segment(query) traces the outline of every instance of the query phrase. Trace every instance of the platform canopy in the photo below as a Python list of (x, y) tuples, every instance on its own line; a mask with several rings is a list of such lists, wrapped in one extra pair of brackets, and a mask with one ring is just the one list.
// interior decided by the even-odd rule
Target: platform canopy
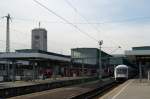
[(144, 46), (140, 47), (133, 47), (132, 50), (129, 50), (125, 51), (125, 54), (130, 60), (138, 62), (150, 62), (150, 46)]
[(139, 56), (144, 56), (142, 55), (146, 56), (150, 56), (150, 50), (132, 50), (130, 51), (125, 51), (125, 55), (130, 56), (128, 55)]
[(0, 59), (4, 59), (15, 60), (52, 60), (61, 61), (70, 62), (71, 59), (70, 56), (58, 54), (57, 53), (47, 52), (39, 50), (35, 50), (27, 49), (25, 50), (16, 50), (16, 52), (5, 53), (1, 53), (0, 55)]

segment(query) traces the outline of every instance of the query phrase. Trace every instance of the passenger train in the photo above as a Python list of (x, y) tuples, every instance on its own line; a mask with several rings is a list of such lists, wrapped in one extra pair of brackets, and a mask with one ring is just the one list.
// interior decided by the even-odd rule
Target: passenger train
[(124, 80), (126, 80), (134, 76), (135, 73), (133, 68), (130, 67), (126, 65), (119, 65), (115, 67), (114, 72), (115, 80), (119, 81)]

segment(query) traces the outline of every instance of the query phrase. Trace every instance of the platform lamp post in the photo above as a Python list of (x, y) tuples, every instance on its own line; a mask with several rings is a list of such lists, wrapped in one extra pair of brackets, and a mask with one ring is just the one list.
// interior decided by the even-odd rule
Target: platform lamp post
[(36, 70), (37, 66), (38, 65), (36, 61), (34, 62), (33, 63), (33, 78), (32, 76), (33, 80), (34, 81), (35, 81), (37, 72)]
[(139, 62), (139, 73), (140, 83), (142, 80), (142, 64), (143, 63)]
[(102, 49), (103, 40), (101, 40), (97, 43), (99, 43), (99, 79), (103, 78), (102, 77), (101, 73), (102, 71), (102, 57), (101, 53), (102, 55), (101, 47)]

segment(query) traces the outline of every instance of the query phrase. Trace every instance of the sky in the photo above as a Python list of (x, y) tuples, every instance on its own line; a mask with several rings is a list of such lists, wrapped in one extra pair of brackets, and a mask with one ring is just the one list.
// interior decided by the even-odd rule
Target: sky
[[(31, 30), (38, 27), (38, 23), (41, 22), (41, 27), (46, 29), (48, 32), (48, 51), (53, 52), (64, 54), (70, 54), (70, 48), (90, 47), (99, 48), (98, 41), (103, 39), (102, 49), (108, 53), (113, 54), (122, 54), (126, 50), (131, 50), (132, 47), (137, 46), (150, 46), (150, 38), (149, 40), (150, 34), (150, 5), (149, 7), (150, 1), (148, 0), (38, 0), (38, 1), (57, 14), (65, 19), (84, 32), (84, 34), (77, 29), (64, 21), (55, 15), (45, 9), (32, 0), (0, 0), (0, 17), (5, 16), (10, 13), (12, 20), (10, 24), (10, 36), (11, 46), (10, 44), (11, 51), (18, 49), (31, 49)], [(0, 18), (0, 51), (5, 51), (6, 31), (6, 19)], [(122, 46), (119, 50), (118, 46)], [(90, 37), (86, 35), (90, 35)], [(93, 38), (97, 40), (93, 40)]]

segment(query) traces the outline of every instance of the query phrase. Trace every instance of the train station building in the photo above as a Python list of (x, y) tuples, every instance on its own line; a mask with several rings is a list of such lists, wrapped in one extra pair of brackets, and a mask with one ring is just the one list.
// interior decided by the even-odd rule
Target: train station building
[(149, 70), (150, 72), (150, 46), (142, 46), (140, 47), (133, 47), (132, 50), (125, 51), (125, 54), (128, 58), (134, 65), (139, 71), (139, 76), (142, 77), (147, 77), (148, 75)]
[[(113, 57), (105, 52), (101, 51), (97, 48), (75, 48), (71, 49), (71, 55), (64, 55), (51, 52), (47, 52), (47, 30), (39, 27), (32, 30), (31, 45), (31, 49), (27, 49), (17, 50), (14, 52), (7, 52), (0, 53), (0, 81), (21, 80), (28, 80), (42, 79), (54, 77), (58, 76), (62, 77), (75, 76), (99, 76), (99, 71), (104, 76), (109, 76), (110, 72), (113, 73), (114, 65), (115, 64), (111, 64), (110, 59), (114, 58)], [(101, 71), (100, 71), (100, 67), (101, 67)]]
[(71, 59), (70, 56), (58, 54), (56, 53), (48, 52), (40, 50), (29, 49), (26, 49), (22, 50), (16, 50), (16, 52), (2, 53), (0, 55), (1, 64), (0, 62), (1, 71), (2, 71), (0, 76), (1, 78), (1, 80), (17, 80), (40, 79), (40, 78), (45, 79), (43, 78), (48, 78), (55, 75), (67, 76), (69, 75), (68, 71), (69, 73), (70, 59)]
[[(103, 51), (99, 52), (101, 51), (97, 48), (74, 48), (72, 49), (71, 50), (71, 60), (74, 67), (72, 68), (77, 68), (77, 67), (81, 70), (79, 71), (83, 71), (85, 72), (84, 75), (89, 73), (90, 74), (95, 75), (99, 75), (97, 74), (99, 71), (99, 66), (100, 58), (101, 58), (101, 65), (102, 69), (101, 72), (103, 73), (100, 73), (104, 76), (109, 76), (109, 72), (111, 72), (112, 68), (112, 66), (108, 63), (110, 63), (109, 60), (111, 56), (112, 58), (112, 56), (108, 54)], [(100, 53), (101, 53), (101, 57), (100, 57)]]
[[(94, 76), (98, 75), (99, 69), (99, 62), (100, 58), (99, 56), (100, 52), (99, 49), (95, 48), (73, 48), (75, 49), (71, 49), (71, 56), (64, 55), (50, 52), (40, 50), (32, 49), (28, 49), (16, 50), (15, 52), (3, 53), (0, 54), (0, 72), (1, 70), (0, 77), (0, 81), (6, 80), (4, 81), (15, 80), (30, 80), (39, 79), (50, 78), (56, 76), (64, 77), (73, 76)], [(104, 76), (110, 76), (106, 74), (109, 72), (113, 69), (109, 63), (109, 58), (112, 57), (112, 56), (102, 51), (101, 53), (102, 63), (102, 68)]]

